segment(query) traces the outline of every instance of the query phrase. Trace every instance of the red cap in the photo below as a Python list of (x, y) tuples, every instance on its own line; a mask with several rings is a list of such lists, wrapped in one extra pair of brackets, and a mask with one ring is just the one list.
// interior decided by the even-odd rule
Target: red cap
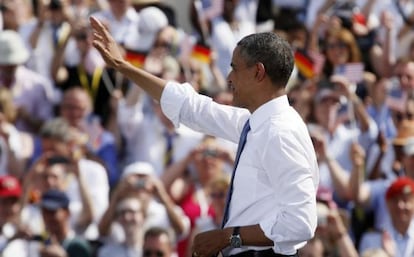
[(401, 177), (397, 179), (389, 186), (389, 187), (386, 192), (386, 199), (388, 200), (393, 198), (401, 194), (413, 194), (414, 192), (414, 180), (411, 179), (407, 177)]
[(20, 184), (18, 180), (14, 177), (7, 175), (3, 175), (5, 176), (0, 176), (0, 197), (20, 197), (20, 196), (22, 192)]

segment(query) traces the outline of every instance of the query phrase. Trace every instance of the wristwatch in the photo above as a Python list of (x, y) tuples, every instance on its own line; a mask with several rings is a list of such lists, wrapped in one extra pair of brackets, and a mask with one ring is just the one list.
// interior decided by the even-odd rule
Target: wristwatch
[(230, 238), (230, 246), (233, 248), (241, 248), (242, 244), (242, 242), (240, 234), (240, 227), (238, 226), (236, 227), (234, 227), (233, 232)]

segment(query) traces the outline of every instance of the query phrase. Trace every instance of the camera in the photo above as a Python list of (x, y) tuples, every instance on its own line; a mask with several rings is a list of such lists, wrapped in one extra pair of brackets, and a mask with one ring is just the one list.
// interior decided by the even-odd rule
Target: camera
[(62, 0), (51, 0), (49, 4), (49, 9), (54, 10), (60, 10), (63, 6), (62, 2), (60, 1)]
[(217, 157), (218, 153), (217, 150), (209, 148), (208, 148), (204, 150), (203, 153), (204, 156), (215, 157)]
[(135, 185), (135, 188), (140, 189), (145, 189), (146, 187), (147, 182), (146, 179), (138, 179), (138, 180)]

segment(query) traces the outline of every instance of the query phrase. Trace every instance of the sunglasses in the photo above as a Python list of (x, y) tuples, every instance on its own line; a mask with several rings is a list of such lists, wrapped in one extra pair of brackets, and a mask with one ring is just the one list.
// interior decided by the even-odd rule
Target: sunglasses
[(164, 253), (162, 251), (158, 250), (156, 250), (144, 249), (143, 256), (146, 257), (154, 256), (159, 257), (164, 257)]
[(211, 193), (210, 196), (212, 199), (221, 199), (225, 197), (227, 195), (223, 192), (218, 192), (220, 193)]

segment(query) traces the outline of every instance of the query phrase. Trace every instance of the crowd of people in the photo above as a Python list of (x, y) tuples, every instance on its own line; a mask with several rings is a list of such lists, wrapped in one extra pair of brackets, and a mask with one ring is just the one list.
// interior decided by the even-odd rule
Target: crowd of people
[(295, 68), (286, 88), (289, 101), (306, 123), (317, 157), (320, 175), (317, 196), (318, 224), (315, 235), (299, 252), (299, 256), (412, 256), (414, 252), (414, 55), (414, 3), (410, 1), (373, 0), (337, 1), (330, 0), (296, 1), (270, 0), (189, 0), (187, 13), (192, 31), (186, 31), (179, 25), (176, 9), (160, 0), (0, 0), (0, 256), (95, 256), (192, 257), (191, 246), (196, 233), (221, 227), (237, 145), (193, 130), (183, 125), (174, 124), (163, 113), (159, 104), (119, 72), (107, 66), (92, 44), (92, 31), (88, 20), (91, 15), (106, 25), (128, 61), (165, 80), (190, 83), (195, 90), (222, 104), (232, 104), (232, 94), (226, 83), (234, 48), (240, 39), (255, 32), (273, 32), (289, 41), (295, 58)]

